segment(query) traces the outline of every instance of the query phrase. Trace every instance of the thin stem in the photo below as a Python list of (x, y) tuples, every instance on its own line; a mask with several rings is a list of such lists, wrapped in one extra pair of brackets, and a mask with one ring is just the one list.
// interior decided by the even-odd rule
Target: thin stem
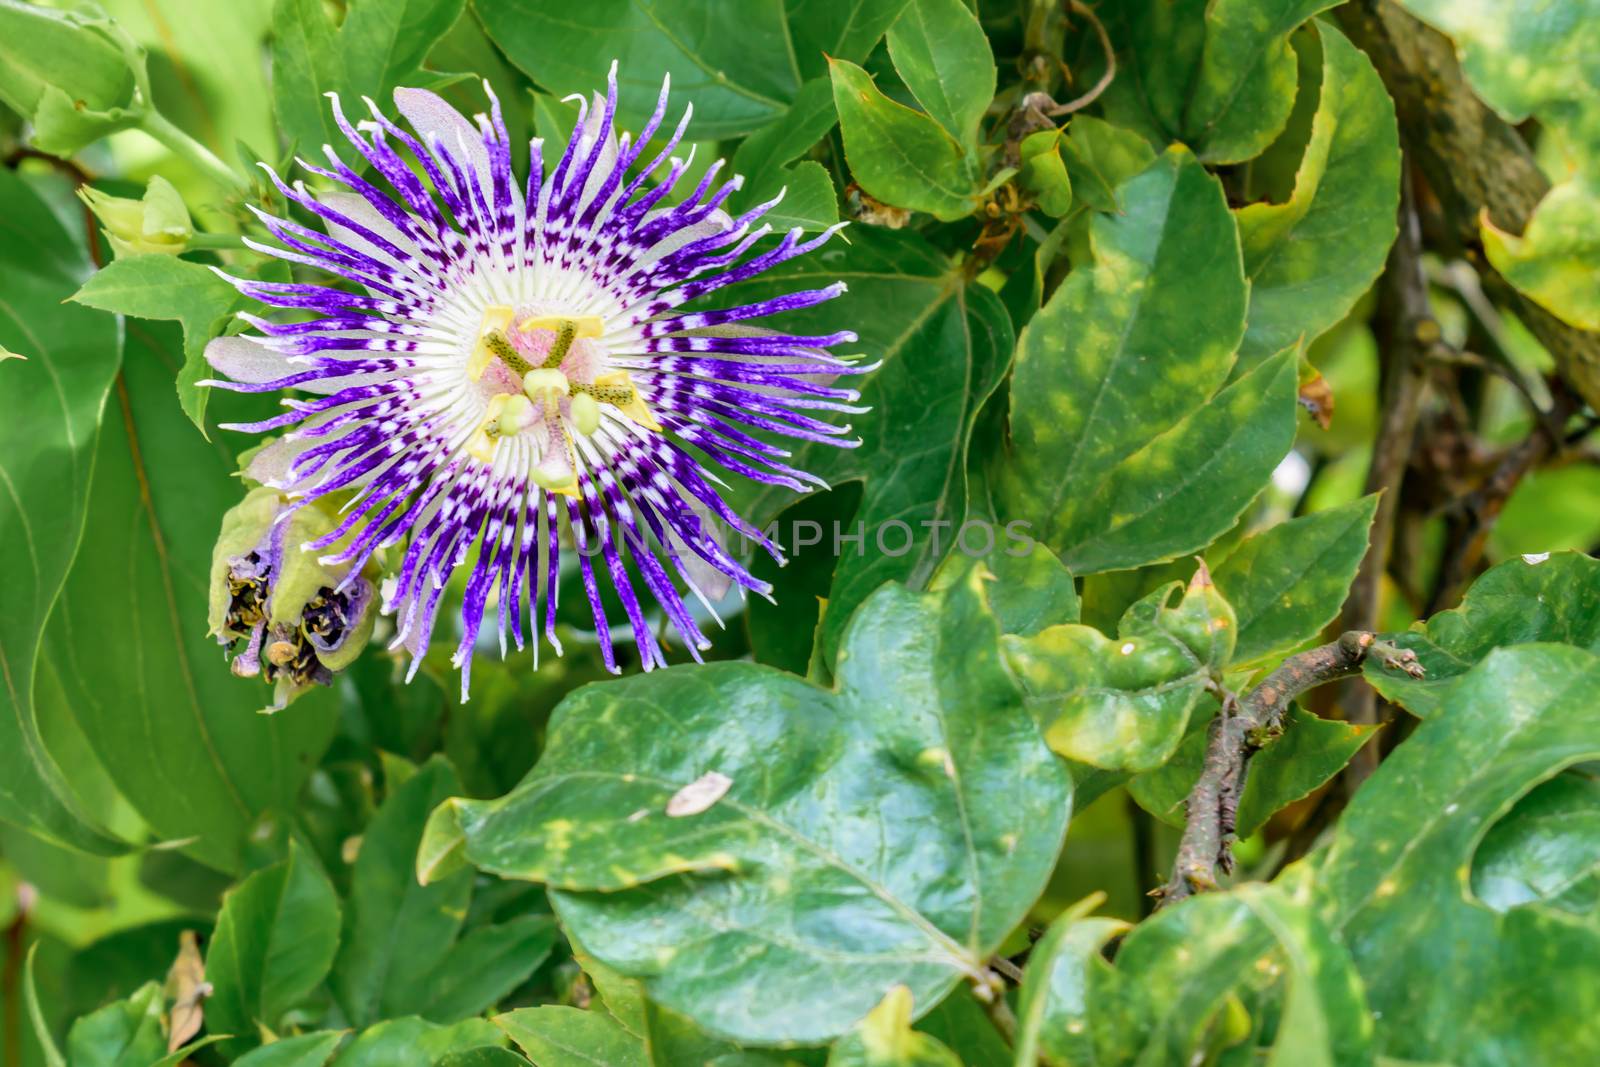
[(146, 114), (140, 128), (182, 158), (189, 162), (219, 185), (231, 192), (245, 192), (249, 188), (243, 177), (230, 168), (207, 148), (152, 108)]
[(240, 250), (247, 247), (239, 235), (216, 233), (193, 233), (188, 241), (187, 248), (191, 250)]
[(1423, 672), (1413, 653), (1382, 642), (1371, 631), (1349, 631), (1334, 642), (1289, 657), (1231, 710), (1228, 702), (1209, 728), (1207, 750), (1201, 774), (1186, 801), (1187, 820), (1170, 881), (1159, 891), (1161, 908), (1201, 891), (1217, 888), (1217, 869), (1231, 871), (1235, 818), (1250, 758), (1282, 731), (1282, 720), (1292, 700), (1308, 689), (1356, 673), (1370, 654), (1386, 666), (1420, 678)]

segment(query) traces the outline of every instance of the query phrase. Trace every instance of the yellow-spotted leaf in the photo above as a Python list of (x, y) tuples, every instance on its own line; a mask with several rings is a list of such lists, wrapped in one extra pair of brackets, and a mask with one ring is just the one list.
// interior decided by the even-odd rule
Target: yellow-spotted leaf
[[(1071, 779), (1044, 743), (1000, 659), (996, 619), (984, 599), (984, 574), (975, 569), (964, 581), (922, 596), (888, 584), (866, 602), (846, 629), (833, 690), (754, 663), (727, 662), (661, 671), (579, 689), (556, 710), (542, 761), (515, 791), (496, 801), (453, 800), (467, 858), (485, 872), (547, 884), (566, 928), (601, 962), (642, 982), (650, 998), (719, 1037), (766, 1043), (826, 1041), (848, 1030), (898, 984), (909, 988), (918, 1013), (932, 1007), (961, 979), (980, 970), (1039, 895), (1055, 862), (1070, 805)], [(672, 799), (711, 771), (729, 780), (725, 794), (694, 815), (673, 816)], [(756, 1003), (805, 1004), (804, 1012), (751, 1012)]]
[(1009, 660), (1027, 696), (1027, 704), (1044, 726), (1049, 746), (1066, 759), (1108, 770), (1139, 772), (1158, 767), (1168, 760), (1184, 737), (1190, 717), (1212, 677), (1231, 659), (1236, 629), (1233, 611), (1201, 570), (1175, 605), (1171, 601), (1180, 586), (1172, 582), (1141, 599), (1125, 613), (1115, 639), (1091, 627), (1068, 623), (1047, 628), (1030, 637), (1007, 636), (1002, 640)]
[(1303, 86), (1302, 91), (1319, 93), (1310, 134), (1295, 175), (1293, 191), (1286, 203), (1254, 203), (1237, 210), (1246, 272), (1251, 284), (1248, 320), (1240, 362), (1247, 366), (1301, 339), (1307, 343), (1342, 319), (1380, 273), (1396, 232), (1400, 159), (1394, 107), (1370, 61), (1330, 24), (1320, 22), (1295, 39), (1312, 63), (1320, 43), (1320, 83)]
[(1129, 568), (1192, 553), (1226, 530), (1263, 486), (1293, 440), (1296, 353), (1288, 349), (1227, 384), (1243, 332), (1247, 292), (1237, 233), (1219, 183), (1183, 148), (1173, 148), (1116, 189), (1121, 214), (1096, 215), (1089, 227), (1093, 260), (1075, 269), (1021, 334), (1011, 391), (1010, 454), (996, 460), (995, 491), (1007, 512), (1030, 524), (1029, 534), (1051, 547), (1074, 575)]

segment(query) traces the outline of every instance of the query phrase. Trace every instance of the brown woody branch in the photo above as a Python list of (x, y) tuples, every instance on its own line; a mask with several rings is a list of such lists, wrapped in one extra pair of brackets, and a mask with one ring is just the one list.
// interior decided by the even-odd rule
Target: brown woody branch
[(1373, 62), (1394, 101), (1407, 146), (1444, 212), (1463, 253), (1482, 277), (1484, 289), (1494, 300), (1511, 308), (1555, 359), (1560, 374), (1590, 406), (1600, 408), (1600, 334), (1568, 325), (1514, 290), (1485, 260), (1479, 236), (1479, 217), (1485, 212), (1501, 228), (1520, 234), (1550, 185), (1538, 168), (1531, 151), (1518, 132), (1480, 102), (1466, 83), (1450, 40), (1403, 11), (1394, 0), (1354, 0), (1338, 9), (1342, 27)]
[(1223, 710), (1209, 726), (1207, 749), (1203, 769), (1186, 802), (1187, 819), (1170, 881), (1155, 892), (1163, 907), (1201, 891), (1217, 888), (1217, 868), (1231, 872), (1236, 812), (1250, 758), (1282, 731), (1282, 720), (1292, 700), (1308, 689), (1358, 672), (1370, 654), (1386, 666), (1419, 677), (1423, 672), (1413, 653), (1381, 641), (1371, 631), (1348, 631), (1336, 641), (1290, 657), (1233, 707), (1234, 701), (1225, 699)]

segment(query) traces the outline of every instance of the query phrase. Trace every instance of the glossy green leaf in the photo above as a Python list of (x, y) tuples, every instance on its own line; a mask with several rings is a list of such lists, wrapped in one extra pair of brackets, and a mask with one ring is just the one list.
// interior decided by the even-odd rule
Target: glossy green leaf
[(1547, 781), (1519, 800), (1515, 807), (1487, 832), (1472, 861), (1472, 893), (1481, 902), (1499, 912), (1532, 902), (1542, 902), (1582, 916), (1600, 919), (1600, 783), (1580, 768)]
[(605, 92), (607, 70), (614, 59), (618, 63), (619, 113), (623, 128), (638, 130), (656, 105), (664, 75), (670, 75), (675, 107), (694, 106), (693, 137), (717, 139), (746, 134), (782, 113), (805, 80), (823, 72), (815, 69), (802, 78), (790, 42), (784, 7), (780, 0), (596, 0), (575, 19), (572, 11), (536, 0), (496, 0), (475, 3), (475, 11), (493, 40), (519, 68), (556, 96)]
[(421, 69), (428, 52), (462, 13), (466, 0), (352, 0), (336, 28), (328, 9), (318, 0), (278, 0), (273, 12), (272, 87), (274, 109), (285, 138), (306, 158), (320, 158), (320, 146), (347, 144), (335, 122), (326, 93), (337, 92), (347, 117), (353, 124), (365, 117), (364, 95), (388, 108), (395, 87), (437, 88), (444, 80)]
[(112, 853), (120, 846), (87, 818), (66, 779), (72, 768), (59, 766), (44, 745), (34, 705), (34, 679), (43, 631), (84, 535), (87, 503), (103, 409), (121, 360), (122, 334), (112, 317), (64, 302), (92, 270), (82, 246), (58, 224), (43, 201), (9, 169), (0, 169), (0, 198), (7, 206), (0, 224), (0, 346), (24, 358), (3, 362), (6, 395), (14, 400), (0, 426), (0, 542), (9, 548), (0, 558), (0, 586), (5, 589), (6, 610), (0, 612), (0, 819), (79, 848)]
[(1437, 712), (1453, 682), (1497, 647), (1537, 642), (1556, 642), (1600, 652), (1600, 562), (1579, 553), (1563, 552), (1544, 557), (1532, 556), (1507, 561), (1489, 570), (1470, 587), (1459, 608), (1438, 614), (1407, 632), (1384, 636), (1399, 646), (1414, 651), (1426, 672), (1425, 678), (1415, 679), (1368, 664), (1365, 678), (1385, 697), (1424, 719)]
[[(1321, 43), (1320, 97), (1289, 200), (1280, 204), (1266, 202), (1247, 205), (1237, 212), (1246, 272), (1251, 282), (1248, 322), (1240, 360), (1250, 364), (1302, 339), (1307, 343), (1342, 319), (1380, 273), (1395, 235), (1401, 160), (1392, 103), (1370, 61), (1330, 24), (1318, 23), (1317, 36)], [(1309, 35), (1301, 40), (1306, 49), (1315, 46)]]
[(492, 1021), (540, 1067), (592, 1067), (597, 1064), (613, 1067), (651, 1067), (643, 1042), (608, 1013), (561, 1006), (543, 1006), (520, 1009), (495, 1016)]
[(214, 989), (205, 1006), (206, 1019), (214, 1032), (236, 1035), (224, 1047), (228, 1055), (237, 1056), (258, 1044), (261, 1025), (275, 1031), (283, 1015), (304, 1000), (327, 975), (339, 943), (339, 904), (332, 886), (313, 858), (293, 845), (286, 860), (252, 875), (227, 894), (206, 954), (206, 977)]
[(1214, 580), (1239, 619), (1234, 661), (1246, 664), (1288, 650), (1317, 636), (1325, 625), (1337, 615), (1368, 547), (1368, 532), (1378, 503), (1375, 494), (1332, 509), (1292, 519), (1247, 538), (1213, 567)]
[(1576, 180), (1561, 183), (1542, 199), (1521, 236), (1498, 229), (1488, 215), (1483, 216), (1481, 230), (1485, 252), (1491, 264), (1516, 287), (1563, 320), (1586, 330), (1600, 330), (1600, 298), (1593, 280), (1600, 271), (1600, 194), (1591, 182)]
[(465, 934), (431, 972), (409, 983), (413, 992), (406, 1002), (417, 1003), (420, 1015), (442, 1022), (479, 1014), (510, 994), (549, 958), (557, 936), (554, 919), (547, 915), (526, 915), (500, 923), (476, 927)]
[(835, 1043), (828, 1059), (828, 1067), (961, 1067), (961, 1061), (949, 1048), (932, 1036), (912, 1030), (913, 997), (906, 985), (892, 987), (880, 1003), (869, 1012), (854, 1029)]
[(362, 1032), (333, 1059), (332, 1067), (433, 1067), (447, 1055), (487, 1046), (503, 1046), (506, 1041), (502, 1032), (486, 1019), (468, 1019), (449, 1025), (437, 1025), (412, 1016), (382, 1022)]
[[(1051, 953), (1038, 960), (1045, 965), (1024, 1005), (1023, 1028), (1042, 1018), (1037, 1046), (1062, 1067), (1117, 1064), (1180, 1065), (1201, 1062), (1263, 1062), (1281, 1067), (1334, 1067), (1371, 1061), (1372, 1023), (1347, 952), (1316, 914), (1304, 889), (1248, 883), (1231, 891), (1192, 898), (1135, 926), (1118, 945), (1114, 967), (1101, 958), (1100, 947), (1121, 925), (1108, 920), (1067, 918), (1049, 932)], [(1269, 1013), (1278, 1018), (1277, 1030), (1263, 1029), (1257, 1016)]]
[(347, 1035), (346, 1031), (316, 1031), (282, 1039), (255, 1049), (236, 1060), (234, 1067), (324, 1067)]
[(927, 115), (896, 102), (878, 89), (865, 69), (838, 59), (831, 64), (834, 99), (851, 174), (867, 193), (885, 203), (908, 210), (926, 212), (945, 222), (965, 218), (976, 210), (982, 185), (971, 160), (956, 140)]
[[(861, 503), (853, 522), (842, 523), (836, 546), (831, 528), (824, 534), (838, 559), (822, 629), (823, 652), (830, 660), (847, 620), (867, 596), (887, 580), (925, 583), (941, 559), (953, 549), (978, 557), (1020, 549), (1025, 542), (1001, 527), (961, 529), (967, 516), (966, 457), (974, 419), (1005, 373), (1013, 343), (1009, 320), (992, 290), (962, 284), (954, 266), (916, 235), (856, 226), (847, 247), (841, 243), (797, 262), (793, 268), (739, 288), (739, 301), (764, 299), (802, 287), (819, 287), (842, 279), (850, 288), (846, 295), (818, 307), (773, 318), (774, 326), (799, 332), (827, 332), (846, 325), (861, 335), (857, 348), (866, 359), (884, 364), (859, 383), (862, 405), (872, 409), (852, 419), (863, 444), (854, 450), (814, 444), (798, 446), (789, 462), (837, 486), (854, 480), (862, 483)], [(739, 510), (762, 528), (796, 499), (785, 487), (749, 487)]]
[[(286, 813), (334, 729), (329, 694), (315, 692), (274, 718), (257, 714), (271, 697), (265, 685), (233, 676), (214, 638), (207, 634), (205, 610), (211, 552), (223, 515), (241, 496), (236, 456), (229, 446), (246, 440), (214, 432), (208, 443), (181, 414), (172, 386), (183, 360), (175, 326), (130, 321), (124, 369), (101, 436), (86, 528), (98, 534), (79, 556), (47, 631), (45, 652), (62, 684), (63, 714), (71, 714), (113, 782), (159, 838), (184, 841), (189, 854), (220, 870), (239, 871), (243, 840), (267, 812)], [(209, 414), (224, 419), (257, 418), (275, 408), (269, 399), (218, 395)]]
[[(567, 700), (552, 721), (546, 754), (529, 778), (509, 796), (493, 802), (455, 801), (470, 861), (492, 873), (551, 884), (563, 921), (592, 954), (624, 973), (640, 977), (653, 1000), (693, 1018), (712, 1034), (762, 1042), (824, 1040), (843, 1032), (900, 983), (924, 1009), (982, 964), (1036, 898), (1055, 860), (1070, 803), (1069, 779), (1038, 735), (998, 657), (996, 625), (976, 570), (966, 582), (922, 597), (887, 585), (857, 611), (840, 650), (837, 689), (823, 690), (780, 672), (747, 663), (715, 663), (586, 687)], [(714, 770), (725, 792), (693, 816), (663, 815), (667, 801)], [(804, 1013), (750, 1013), (751, 1002), (805, 1002)], [(991, 790), (1004, 790), (1006, 805), (980, 803)], [(642, 716), (669, 728), (641, 732)]]
[(1492, 821), (1533, 785), (1571, 764), (1600, 757), (1600, 705), (1593, 699), (1600, 682), (1600, 657), (1581, 648), (1539, 645), (1495, 650), (1447, 691), (1441, 707), (1379, 767), (1347, 807), (1314, 874), (1320, 908), (1354, 956), (1378, 1021), (1378, 1048), (1391, 1056), (1448, 1060), (1462, 1066), (1579, 1062), (1600, 1058), (1600, 1033), (1591, 1025), (1599, 998), (1590, 963), (1600, 951), (1600, 928), (1555, 909), (1530, 904), (1499, 915), (1469, 894), (1473, 850)]
[(1091, 977), (1091, 971), (1109, 972), (1110, 964), (1101, 956), (1106, 942), (1130, 929), (1128, 923), (1107, 917), (1084, 917), (1076, 906), (1055, 919), (1030, 951), (1017, 1010), (1016, 1063), (1028, 1067), (1041, 1061), (1067, 1065), (1094, 1062), (1094, 1029), (1099, 1028), (1098, 1005), (1091, 1003), (1091, 990), (1108, 980), (1103, 974)]
[(1043, 725), (1049, 746), (1064, 758), (1104, 769), (1137, 772), (1160, 766), (1174, 753), (1211, 678), (1231, 657), (1234, 628), (1232, 611), (1210, 583), (1199, 574), (1176, 605), (1170, 604), (1179, 584), (1165, 585), (1134, 605), (1124, 616), (1115, 640), (1090, 627), (1076, 624), (1055, 625), (1027, 638), (1003, 637), (1004, 652), (1024, 691), (1027, 705)]
[(996, 474), (997, 493), (1009, 512), (1031, 523), (1030, 535), (1050, 546), (1075, 575), (1132, 567), (1193, 552), (1230, 527), (1289, 447), (1294, 431), (1292, 351), (1266, 362), (1224, 388), (1243, 329), (1247, 288), (1237, 250), (1237, 235), (1219, 185), (1186, 151), (1174, 148), (1118, 188), (1123, 214), (1095, 216), (1090, 226), (1094, 262), (1075, 269), (1022, 333), (1011, 391), (1011, 451)]
[[(1261, 828), (1273, 813), (1308, 795), (1339, 773), (1361, 747), (1376, 734), (1378, 727), (1355, 725), (1320, 717), (1295, 705), (1286, 716), (1281, 734), (1251, 759), (1236, 814), (1236, 833), (1241, 838), (1248, 838)], [(1185, 822), (1184, 802), (1202, 771), (1207, 741), (1207, 731), (1195, 730), (1185, 737), (1168, 763), (1157, 770), (1135, 777), (1128, 785), (1130, 794), (1148, 812), (1172, 826), (1181, 827)]]
[(989, 43), (977, 17), (963, 0), (911, 0), (887, 34), (887, 47), (896, 70), (922, 106), (967, 152), (975, 152), (978, 143), (979, 123), (994, 97), (997, 71)]
[(211, 374), (203, 350), (231, 313), (244, 304), (238, 291), (206, 266), (159, 253), (118, 258), (93, 275), (72, 299), (87, 306), (140, 318), (178, 320), (184, 330), (184, 362), (177, 378), (178, 397), (184, 412), (198, 426), (205, 429), (205, 407), (210, 391), (195, 384)]

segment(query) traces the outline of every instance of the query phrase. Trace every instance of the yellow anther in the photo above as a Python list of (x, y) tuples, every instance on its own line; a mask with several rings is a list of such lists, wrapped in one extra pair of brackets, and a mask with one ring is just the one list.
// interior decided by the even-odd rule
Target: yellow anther
[(599, 404), (593, 396), (585, 391), (573, 394), (571, 401), (571, 419), (573, 427), (580, 435), (587, 436), (594, 433), (599, 428), (600, 416)]
[(484, 463), (492, 463), (497, 443), (497, 438), (491, 437), (485, 429), (481, 428), (474, 432), (467, 445), (467, 452), (474, 459)]
[(597, 376), (594, 381), (592, 390), (597, 400), (613, 405), (626, 417), (642, 427), (660, 433), (663, 428), (641, 396), (627, 371), (618, 370)]
[(531, 477), (534, 482), (549, 491), (578, 498), (576, 471), (570, 466), (559, 474), (553, 474), (536, 465), (531, 469)]
[[(497, 415), (496, 427), (500, 435), (507, 436), (516, 435), (531, 426), (537, 419), (537, 414), (534, 404), (525, 394), (503, 394), (493, 399), (505, 399)], [(491, 412), (495, 408), (491, 401)]]
[(578, 338), (600, 338), (604, 333), (603, 320), (597, 316), (572, 317), (551, 315), (530, 317), (518, 324), (519, 331), (528, 332), (538, 329), (548, 329), (559, 333), (564, 324), (571, 323), (574, 329), (574, 336)]
[(493, 305), (485, 309), (481, 319), (479, 332), (467, 368), (469, 380), (479, 381), (496, 355), (490, 338), (497, 333), (503, 336), (515, 318), (515, 310), (509, 306)]

